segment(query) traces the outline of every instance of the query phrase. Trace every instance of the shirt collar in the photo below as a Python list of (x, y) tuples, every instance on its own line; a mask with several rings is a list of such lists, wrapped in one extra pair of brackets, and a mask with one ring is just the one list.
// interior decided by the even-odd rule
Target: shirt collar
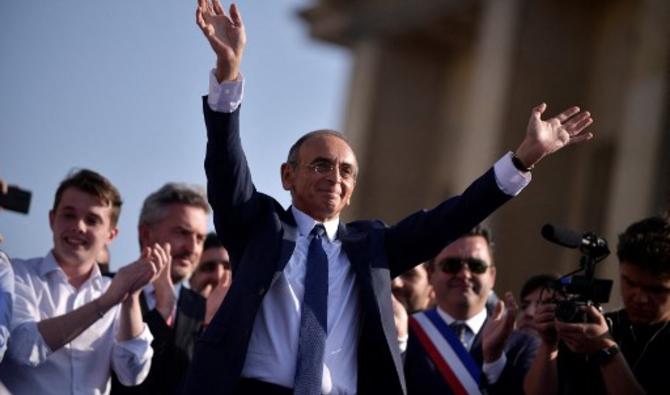
[[(51, 273), (59, 273), (63, 280), (67, 282), (67, 276), (58, 263), (53, 253), (53, 250), (51, 250), (44, 259), (41, 264), (39, 268), (39, 273), (41, 277), (45, 277)], [(94, 286), (99, 289), (102, 289), (102, 275), (96, 262), (93, 266), (91, 273), (88, 278), (84, 283), (90, 282)]]
[(485, 322), (487, 317), (487, 313), (485, 308), (470, 318), (464, 321), (457, 320), (443, 310), (438, 306), (437, 311), (441, 318), (449, 325), (456, 321), (465, 323), (474, 335), (478, 334)]
[(321, 222), (317, 221), (294, 206), (291, 206), (292, 213), (298, 227), (299, 232), (301, 236), (308, 236), (316, 224), (323, 224), (328, 238), (330, 242), (335, 241), (339, 224), (339, 217), (336, 218), (329, 221)]

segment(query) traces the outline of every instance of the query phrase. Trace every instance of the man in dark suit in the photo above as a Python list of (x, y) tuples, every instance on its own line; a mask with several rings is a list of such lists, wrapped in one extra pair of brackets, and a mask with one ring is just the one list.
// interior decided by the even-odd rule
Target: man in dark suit
[[(532, 363), (539, 343), (534, 337), (522, 332), (513, 330), (517, 308), (511, 293), (505, 294), (505, 302), (499, 300), (494, 306), (486, 305), (495, 284), (496, 270), (492, 255), (492, 243), (489, 229), (477, 226), (442, 250), (429, 264), (430, 283), (435, 291), (437, 308), (426, 313), (417, 313), (410, 321), (409, 339), (405, 359), (405, 372), (409, 394), (441, 394), (458, 393), (450, 376), (440, 369), (441, 355), (449, 355), (443, 347), (453, 347), (459, 356), (457, 348), (462, 346), (468, 355), (463, 355), (464, 365), (472, 361), (477, 369), (472, 374), (459, 371), (454, 358), (448, 358), (445, 363), (463, 386), (467, 386), (466, 374), (470, 374), (477, 384), (476, 390), (485, 388), (490, 394), (523, 394), (523, 378)], [(451, 334), (440, 331), (449, 331), (460, 341), (455, 344), (441, 341)], [(439, 352), (434, 353), (430, 346), (435, 346)], [(432, 337), (437, 336), (436, 342)]]
[(281, 166), (282, 185), (292, 196), (292, 206), (286, 211), (272, 198), (255, 190), (241, 144), (239, 132), (239, 108), (243, 82), (239, 69), (246, 38), (241, 16), (235, 5), (227, 15), (218, 1), (199, 0), (197, 22), (217, 55), (217, 65), (210, 78), (210, 95), (203, 100), (208, 137), (205, 165), (208, 181), (208, 193), (217, 233), (230, 254), (235, 280), (211, 323), (199, 340), (184, 393), (346, 394), (361, 393), (403, 394), (405, 387), (391, 303), (391, 278), (437, 254), (442, 247), (475, 225), (519, 191), (531, 176), (528, 169), (546, 155), (570, 143), (588, 139), (591, 135), (581, 131), (592, 122), (589, 114), (573, 107), (546, 123), (539, 118), (546, 106), (542, 105), (534, 110), (525, 140), (517, 150), (514, 161), (526, 171), (515, 170), (510, 152), (459, 197), (448, 200), (431, 210), (419, 211), (390, 228), (378, 221), (362, 221), (345, 224), (339, 220), (340, 213), (349, 203), (356, 184), (359, 165), (345, 136), (326, 129), (305, 135), (290, 148), (287, 162)]
[(172, 394), (180, 393), (184, 378), (192, 358), (197, 338), (200, 334), (205, 316), (206, 302), (202, 296), (189, 288), (188, 279), (200, 259), (206, 234), (209, 209), (203, 189), (180, 183), (168, 183), (145, 199), (140, 215), (138, 231), (141, 249), (157, 244), (168, 244), (171, 260), (153, 283), (144, 288), (141, 299), (143, 318), (154, 337), (152, 344), (154, 351), (150, 373), (142, 385), (128, 388), (114, 383), (114, 394)]

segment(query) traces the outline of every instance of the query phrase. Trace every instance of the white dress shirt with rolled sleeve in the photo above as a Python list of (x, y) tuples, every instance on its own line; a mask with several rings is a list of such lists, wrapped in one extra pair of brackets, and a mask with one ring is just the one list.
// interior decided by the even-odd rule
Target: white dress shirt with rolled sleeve
[(77, 290), (68, 282), (67, 277), (50, 252), (46, 257), (27, 260), (12, 259), (15, 276), (15, 304), (11, 327), (11, 337), (7, 354), (0, 370), (0, 380), (12, 394), (109, 394), (111, 386), (111, 369), (124, 385), (136, 385), (142, 382), (149, 372), (153, 351), (150, 345), (153, 338), (146, 325), (140, 335), (127, 341), (117, 341), (117, 335), (120, 318), (120, 305), (115, 306), (73, 340), (58, 350), (52, 351), (37, 328), (38, 322), (68, 313), (100, 297), (110, 285), (111, 279), (102, 276), (96, 264), (89, 278)]

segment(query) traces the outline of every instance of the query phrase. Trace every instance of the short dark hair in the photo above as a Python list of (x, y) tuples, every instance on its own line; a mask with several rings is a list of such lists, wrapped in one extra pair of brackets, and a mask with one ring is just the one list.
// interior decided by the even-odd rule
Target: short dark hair
[(619, 237), (619, 242), (617, 248), (617, 254), (619, 261), (634, 265), (646, 270), (654, 275), (661, 276), (670, 276), (670, 219), (666, 217), (650, 217), (630, 225)]
[(520, 294), (520, 299), (522, 299), (531, 293), (538, 289), (545, 288), (554, 288), (555, 282), (560, 278), (556, 275), (552, 274), (541, 274), (532, 276), (526, 280), (521, 289)]
[[(495, 244), (493, 240), (492, 231), (486, 226), (480, 223), (465, 233), (458, 237), (458, 239), (451, 241), (454, 242), (459, 239), (467, 237), (473, 237), (480, 236), (484, 238), (486, 242), (492, 257)], [(437, 255), (426, 262), (427, 269), (433, 269), (435, 262), (435, 258), (440, 254), (442, 250)], [(493, 260), (490, 265), (494, 265)]]
[(122, 201), (120, 194), (116, 187), (106, 178), (97, 172), (87, 169), (80, 169), (78, 170), (72, 170), (59, 185), (56, 191), (52, 210), (55, 211), (60, 203), (64, 192), (68, 188), (72, 187), (97, 198), (105, 205), (111, 206), (110, 223), (112, 227), (116, 226), (121, 211)]
[(215, 232), (212, 232), (208, 233), (205, 239), (203, 246), (203, 251), (213, 248), (223, 247), (223, 245), (219, 239)]
[(298, 154), (301, 147), (305, 142), (314, 137), (331, 136), (341, 139), (343, 141), (351, 148), (351, 144), (345, 135), (341, 133), (334, 130), (326, 129), (320, 129), (322, 130), (317, 130), (307, 133), (298, 139), (291, 147), (288, 154), (287, 159), (287, 163), (293, 166), (298, 165)]

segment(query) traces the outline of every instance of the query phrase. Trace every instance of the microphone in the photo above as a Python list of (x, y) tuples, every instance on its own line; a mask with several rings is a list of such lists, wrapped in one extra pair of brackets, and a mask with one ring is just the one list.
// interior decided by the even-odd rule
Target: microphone
[(587, 253), (599, 258), (605, 258), (610, 252), (606, 240), (591, 232), (582, 234), (581, 235), (571, 230), (550, 224), (545, 224), (541, 230), (542, 236), (547, 240), (553, 243), (569, 248), (580, 249), (582, 252)]
[(582, 243), (582, 236), (579, 234), (568, 229), (552, 225), (553, 224), (546, 224), (542, 227), (541, 232), (542, 236), (547, 240), (556, 244), (569, 248), (579, 248)]

